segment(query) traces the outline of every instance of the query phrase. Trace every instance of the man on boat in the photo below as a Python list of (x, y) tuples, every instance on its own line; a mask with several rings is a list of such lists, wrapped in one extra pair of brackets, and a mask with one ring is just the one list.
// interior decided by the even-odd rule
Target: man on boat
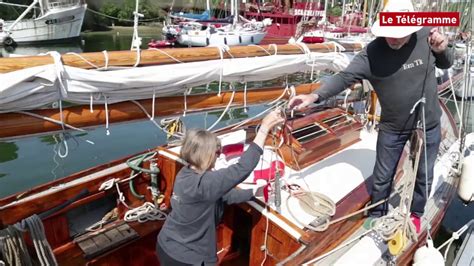
[[(290, 100), (289, 108), (301, 109), (315, 102), (319, 102), (337, 94), (356, 82), (365, 79), (369, 80), (375, 89), (382, 109), (376, 149), (376, 160), (373, 173), (372, 195), (372, 203), (376, 203), (390, 196), (393, 179), (402, 151), (413, 130), (424, 120), (426, 126), (427, 162), (428, 167), (425, 168), (424, 152), (419, 163), (411, 208), (411, 217), (418, 233), (420, 229), (420, 218), (423, 214), (428, 195), (432, 182), (434, 165), (437, 155), (441, 139), (440, 122), (441, 110), (438, 99), (435, 67), (446, 69), (452, 65), (453, 57), (451, 49), (447, 48), (448, 41), (446, 37), (438, 32), (436, 28), (429, 29), (418, 26), (381, 26), (377, 20), (372, 27), (372, 32), (377, 38), (367, 45), (364, 50), (357, 54), (346, 69), (328, 79), (315, 94), (299, 95)], [(409, 0), (391, 0), (385, 6), (384, 11), (397, 12), (415, 11), (412, 4)], [(385, 216), (389, 210), (387, 202), (370, 210), (369, 215), (373, 217)], [(412, 114), (411, 110), (424, 97), (425, 116), (423, 117), (420, 103)], [(426, 168), (428, 173), (425, 179)]]

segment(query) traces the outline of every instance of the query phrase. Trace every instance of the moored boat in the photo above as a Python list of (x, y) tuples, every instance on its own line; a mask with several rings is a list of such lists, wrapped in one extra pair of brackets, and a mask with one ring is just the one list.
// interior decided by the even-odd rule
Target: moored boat
[[(386, 257), (383, 244), (379, 244), (374, 234), (379, 229), (363, 226), (366, 219), (361, 213), (344, 220), (347, 215), (361, 211), (369, 200), (368, 185), (375, 155), (376, 130), (371, 127), (376, 119), (376, 112), (352, 111), (348, 106), (338, 107), (320, 105), (302, 112), (287, 113), (287, 121), (282, 129), (274, 131), (267, 140), (267, 146), (258, 167), (240, 187), (251, 188), (260, 176), (270, 180), (273, 188), (268, 198), (260, 197), (243, 204), (227, 207), (223, 221), (218, 228), (218, 255), (221, 263), (252, 265), (259, 263), (267, 265), (282, 264), (294, 265), (306, 263), (329, 264), (358, 261), (362, 263), (396, 261), (402, 264), (409, 262), (417, 245), (423, 244), (426, 233), (436, 231), (452, 196), (457, 180), (450, 171), (459, 148), (455, 124), (447, 109), (443, 107), (443, 144), (440, 149), (440, 158), (435, 169), (436, 176), (422, 233), (418, 239), (407, 243), (398, 254)], [(14, 224), (38, 213), (44, 227), (46, 237), (58, 264), (74, 265), (93, 264), (133, 265), (156, 264), (155, 241), (167, 212), (176, 174), (185, 163), (177, 155), (180, 146), (166, 145), (151, 149), (144, 154), (135, 155), (99, 166), (0, 200), (0, 223), (6, 230), (15, 230)], [(214, 50), (216, 59), (208, 64), (223, 66), (209, 72), (200, 72), (201, 76), (209, 75), (210, 80), (240, 81), (243, 76), (248, 81), (270, 78), (267, 73), (243, 72), (244, 67), (263, 69), (256, 58), (246, 59), (248, 64), (242, 64), (233, 49), (227, 52), (233, 57), (224, 64), (217, 49), (207, 48), (199, 52)], [(406, 149), (398, 169), (396, 189), (390, 203), (394, 207), (400, 204), (401, 189), (408, 187), (420, 156), (421, 136), (416, 135), (410, 147)], [(224, 147), (237, 144), (244, 149), (255, 133), (258, 117), (237, 125), (217, 131)], [(319, 66), (309, 65), (317, 58), (321, 63), (324, 57), (311, 57), (311, 51), (302, 52), (300, 47), (294, 47), (301, 54), (292, 58), (292, 67), (273, 61), (271, 71), (276, 77), (290, 73), (277, 71), (312, 71)], [(67, 93), (62, 96), (74, 98), (73, 88), (81, 81), (86, 82), (93, 70), (81, 72), (81, 79), (66, 66), (64, 72), (51, 81), (58, 86), (53, 93), (60, 93), (60, 81), (65, 82)], [(242, 92), (239, 104), (255, 99), (264, 101), (279, 100), (290, 96), (290, 89), (283, 88), (264, 100), (264, 91), (257, 91), (252, 95)], [(104, 109), (93, 106), (92, 111), (119, 117), (120, 112), (111, 111), (113, 104), (107, 107), (107, 101), (86, 92), (87, 99), (81, 103), (100, 103)], [(159, 114), (154, 107), (154, 90), (141, 80), (140, 89), (150, 89), (134, 99), (152, 98), (142, 113)], [(92, 86), (103, 87), (105, 81), (113, 82), (112, 73), (105, 79), (107, 73), (121, 70), (102, 71), (101, 80), (94, 80), (81, 88)], [(218, 158), (218, 168), (233, 163), (240, 156), (236, 153)], [(283, 53), (284, 47), (266, 48), (268, 60), (279, 58), (270, 52)], [(237, 92), (226, 92), (232, 97), (215, 96), (221, 102), (230, 106)], [(189, 94), (173, 101), (179, 103), (179, 109), (186, 111)], [(43, 75), (20, 78), (31, 85), (49, 72)], [(369, 103), (365, 95), (344, 102)], [(232, 61), (238, 62), (235, 66), (238, 71), (231, 73), (226, 71)], [(67, 125), (71, 114), (59, 114)], [(321, 69), (327, 68), (335, 59), (324, 61)], [(118, 57), (110, 56), (108, 63), (112, 64)], [(77, 61), (63, 57), (65, 64)], [(154, 73), (172, 73), (155, 69)], [(137, 75), (131, 88), (136, 89)], [(180, 63), (180, 69), (184, 71), (186, 64)], [(149, 82), (156, 88), (156, 79)], [(319, 201), (324, 208), (316, 208)], [(55, 70), (60, 69), (60, 65), (53, 65)], [(146, 72), (144, 67), (135, 72)], [(208, 108), (216, 102), (207, 102)], [(28, 103), (19, 101), (15, 106)], [(334, 47), (327, 47), (328, 51), (334, 51)], [(142, 64), (152, 64), (143, 59)], [(175, 57), (169, 61), (187, 57)], [(134, 65), (134, 59), (127, 65)], [(47, 102), (58, 100), (54, 97)], [(202, 84), (208, 80), (198, 80)], [(116, 62), (125, 64), (122, 59)]]
[[(16, 20), (3, 22), (3, 27), (0, 27), (0, 44), (8, 46), (18, 43), (29, 43), (51, 41), (65, 40), (78, 37), (80, 33), (87, 5), (83, 0), (34, 0), (25, 10)], [(25, 17), (31, 13), (32, 9), (39, 9), (39, 15), (26, 19)], [(0, 3), (0, 5), (5, 5), (9, 3)]]

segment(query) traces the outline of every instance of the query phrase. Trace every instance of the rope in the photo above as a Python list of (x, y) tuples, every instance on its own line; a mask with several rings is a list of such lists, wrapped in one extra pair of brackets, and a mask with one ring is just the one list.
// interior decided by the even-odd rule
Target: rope
[(103, 224), (104, 225), (118, 218), (118, 208), (116, 207), (110, 211), (104, 215), (104, 216), (101, 220), (86, 228), (85, 230), (89, 232), (94, 232), (99, 230), (103, 228)]
[(110, 135), (109, 126), (109, 119), (108, 104), (107, 97), (104, 93), (103, 95), (104, 99), (105, 110), (106, 122), (106, 135), (108, 136)]
[(245, 80), (244, 87), (244, 100), (243, 98), (244, 102), (244, 112), (247, 113), (247, 83)]
[(172, 135), (178, 138), (182, 138), (184, 136), (178, 132), (174, 132), (174, 133), (168, 131), (159, 125), (156, 121), (151, 119), (151, 116), (143, 106), (138, 102), (134, 100), (132, 101), (131, 102), (135, 104), (141, 109), (154, 125), (165, 133), (168, 134)]
[(152, 104), (152, 112), (150, 120), (154, 120), (155, 114), (155, 106), (156, 94), (156, 90), (154, 89), (153, 88)]
[(6, 229), (0, 230), (0, 253), (7, 264), (13, 266), (21, 266), (25, 265), (29, 266), (33, 264), (32, 263), (23, 237), (23, 232), (14, 226), (8, 226)]
[(392, 212), (385, 216), (372, 220), (371, 227), (373, 228), (377, 228), (376, 230), (379, 234), (385, 241), (389, 241), (394, 235), (398, 230), (403, 230), (403, 235), (407, 237), (410, 240), (416, 242), (418, 238), (414, 224), (410, 222), (406, 222), (407, 217), (409, 221), (409, 215), (401, 211), (399, 207), (395, 208)]
[[(298, 196), (294, 195), (290, 192), (286, 200), (286, 207), (289, 213), (295, 220), (298, 223), (313, 231), (320, 232), (325, 231), (329, 226), (331, 224), (329, 220), (331, 216), (335, 214), (336, 206), (334, 202), (328, 197), (321, 193), (310, 191), (300, 191)], [(310, 224), (305, 225), (296, 218), (297, 216), (293, 212), (291, 207), (290, 209), (289, 203), (291, 196), (297, 199), (306, 206), (306, 212), (314, 217), (318, 220), (324, 219), (324, 222), (319, 224), (318, 226), (314, 226)], [(314, 202), (309, 202), (307, 198), (307, 194)]]
[(56, 259), (52, 250), (46, 238), (42, 221), (41, 220), (38, 215), (35, 214), (23, 220), (15, 225), (18, 229), (22, 230), (27, 228), (30, 233), (30, 236), (35, 248), (40, 265), (58, 265)]
[(125, 213), (124, 220), (127, 222), (131, 222), (138, 221), (139, 223), (143, 223), (149, 221), (164, 220), (167, 218), (167, 214), (154, 206), (153, 204), (149, 202), (145, 202), (142, 206), (132, 209), (131, 209)]
[(252, 46), (257, 47), (264, 51), (266, 53), (271, 56), (272, 54), (266, 49), (259, 45), (255, 44), (251, 44), (247, 46)]
[(170, 58), (174, 60), (178, 63), (183, 63), (185, 62), (181, 61), (178, 59), (174, 57), (165, 51), (161, 50), (162, 49), (152, 48), (148, 48), (148, 50), (151, 50), (158, 51), (164, 54)]
[(81, 55), (77, 53), (73, 52), (70, 52), (65, 54), (73, 55), (78, 57), (91, 66), (97, 69), (101, 68), (99, 67), (86, 59)]
[(60, 125), (63, 125), (68, 128), (74, 130), (82, 132), (87, 132), (83, 129), (81, 129), (70, 125), (66, 123), (61, 122), (61, 121), (44, 116), (43, 116), (33, 113), (26, 111), (16, 111), (16, 113), (17, 113), (30, 116), (37, 118), (53, 123)]
[(118, 198), (121, 203), (128, 209), (132, 209), (132, 208), (128, 206), (128, 205), (125, 201), (125, 197), (123, 193), (121, 191), (117, 182), (115, 182), (115, 186), (118, 194)]
[(103, 69), (106, 70), (108, 69), (109, 59), (107, 50), (103, 50), (102, 53), (104, 54), (105, 64)]
[(266, 204), (266, 206), (264, 210), (265, 213), (261, 213), (264, 214), (266, 213), (266, 222), (264, 239), (264, 243), (261, 247), (261, 250), (264, 251), (264, 257), (261, 263), (261, 266), (263, 266), (266, 260), (268, 255), (267, 248), (268, 233), (269, 227), (269, 219), (268, 208), (268, 204)]
[(224, 67), (224, 52), (226, 52), (233, 58), (234, 58), (232, 54), (228, 51), (230, 51), (230, 47), (226, 45), (219, 45), (215, 46), (218, 50), (220, 56), (221, 64), (221, 69), (220, 73), (219, 80), (218, 97), (219, 96), (221, 95), (222, 83)]
[[(134, 20), (120, 18), (108, 15), (94, 10), (89, 8), (87, 8), (87, 12), (88, 11), (94, 14), (108, 18), (120, 21), (129, 22), (134, 22)], [(155, 17), (157, 18), (153, 18), (141, 20), (139, 21), (143, 22), (154, 21), (162, 19), (159, 17)]]
[[(219, 118), (207, 129), (209, 131), (213, 129), (222, 119), (229, 109), (233, 101), (235, 95), (235, 91), (232, 87), (232, 89), (233, 89), (231, 97), (229, 101), (229, 102), (224, 110), (221, 114)], [(232, 86), (232, 84), (231, 83), (231, 88)]]
[(452, 233), (452, 236), (441, 245), (437, 248), (440, 251), (444, 246), (448, 245), (445, 251), (444, 258), (446, 262), (447, 257), (451, 244), (461, 236), (470, 226), (474, 224), (474, 220), (471, 220), (463, 226), (457, 231)]

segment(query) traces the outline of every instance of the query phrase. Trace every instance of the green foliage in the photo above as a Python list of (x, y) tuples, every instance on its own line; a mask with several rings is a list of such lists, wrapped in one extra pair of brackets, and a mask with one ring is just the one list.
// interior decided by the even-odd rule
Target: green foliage
[[(118, 19), (102, 19), (101, 22), (109, 21), (108, 25), (113, 20), (116, 25), (131, 25), (134, 23), (130, 22), (134, 19), (135, 4), (135, 0), (124, 0), (121, 5), (117, 4), (117, 1), (109, 0), (100, 8), (100, 12)], [(153, 3), (155, 2), (148, 0), (140, 0), (139, 12), (144, 15), (143, 20), (147, 20), (154, 19), (160, 17), (160, 8)]]
[(329, 9), (328, 14), (330, 16), (341, 16), (342, 12), (342, 11), (341, 7), (337, 6), (332, 7), (334, 8)]
[[(0, 3), (0, 18), (6, 20), (13, 20), (17, 18), (26, 8), (27, 7), (17, 7), (2, 5)], [(31, 0), (17, 0), (15, 1), (9, 1), (9, 2), (17, 4), (27, 5), (31, 5)]]

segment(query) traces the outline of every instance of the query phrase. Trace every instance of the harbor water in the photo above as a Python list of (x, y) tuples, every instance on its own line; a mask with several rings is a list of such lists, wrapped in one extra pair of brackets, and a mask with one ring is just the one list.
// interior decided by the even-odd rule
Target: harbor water
[[(6, 141), (0, 141), (0, 198), (71, 174), (101, 164), (152, 148), (166, 142), (166, 135), (148, 120), (142, 121), (110, 125), (110, 135), (107, 135), (104, 126), (89, 130), (85, 133), (73, 132), (66, 134), (55, 134), (14, 139)], [(132, 28), (115, 28), (111, 31), (83, 33), (80, 40), (66, 44), (21, 47), (6, 49), (0, 46), (0, 51), (4, 57), (10, 54), (36, 54), (54, 50), (61, 53), (72, 52), (93, 52), (107, 50), (129, 50), (132, 34)], [(442, 227), (435, 239), (436, 247), (443, 242), (468, 221), (474, 218), (474, 204), (466, 206), (455, 196), (442, 223)], [(230, 110), (217, 126), (220, 127), (237, 122), (261, 112), (266, 107), (262, 106), (254, 106), (246, 110), (239, 108)], [(187, 114), (183, 119), (187, 127), (208, 127), (216, 121), (220, 115), (221, 111), (217, 111), (204, 114)], [(159, 39), (161, 27), (140, 28), (140, 34), (143, 38), (141, 47), (145, 48), (151, 38)], [(473, 127), (474, 109), (471, 104), (469, 111), (470, 123), (467, 127), (472, 133)], [(460, 240), (453, 245), (447, 262), (452, 261), (456, 247), (460, 245)], [(452, 103), (450, 109), (455, 110)], [(64, 137), (67, 141), (63, 142)]]

